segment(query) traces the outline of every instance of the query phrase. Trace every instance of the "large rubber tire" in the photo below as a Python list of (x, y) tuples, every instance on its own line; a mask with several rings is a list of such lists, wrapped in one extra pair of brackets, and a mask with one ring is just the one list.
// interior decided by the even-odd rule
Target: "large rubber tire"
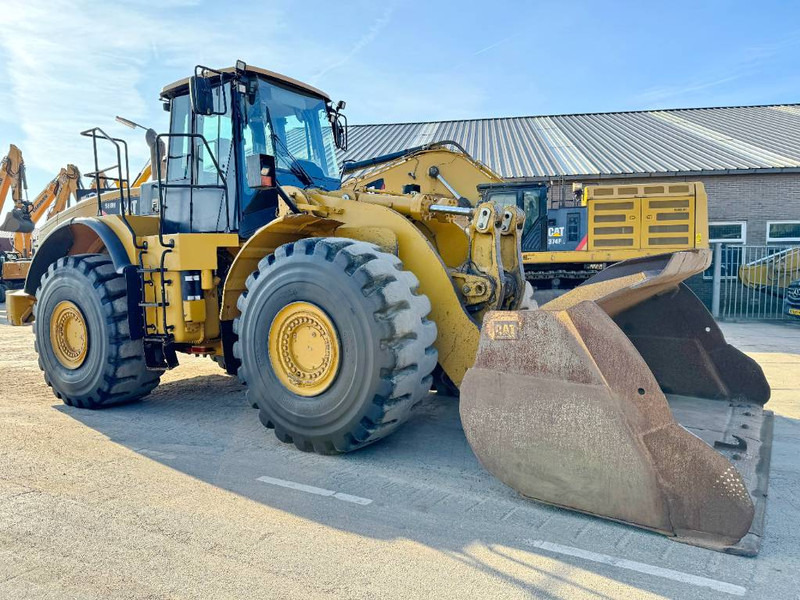
[(8, 290), (7, 284), (0, 282), (0, 305), (5, 304), (6, 300), (6, 293)]
[[(81, 408), (97, 409), (138, 400), (152, 391), (159, 384), (160, 372), (146, 370), (142, 340), (131, 340), (127, 315), (127, 292), (124, 277), (116, 273), (108, 255), (88, 254), (68, 256), (51, 265), (42, 278), (34, 307), (34, 334), (39, 366), (47, 383), (65, 404)], [(85, 321), (88, 338), (88, 349), (83, 363), (76, 369), (67, 369), (56, 357), (51, 346), (50, 329), (51, 317), (56, 306), (64, 300), (74, 303), (80, 309)]]
[[(413, 407), (424, 398), (431, 386), (431, 373), (437, 363), (437, 353), (433, 345), (437, 334), (435, 324), (426, 318), (430, 311), (430, 300), (417, 291), (419, 283), (413, 273), (403, 270), (400, 259), (368, 243), (338, 238), (311, 238), (282, 246), (259, 263), (258, 268), (248, 279), (238, 305), (241, 315), (233, 324), (238, 337), (233, 353), (242, 361), (238, 376), (248, 387), (248, 400), (258, 404), (261, 421), (283, 442), (293, 443), (301, 450), (329, 454), (352, 451), (383, 438), (407, 420)], [(300, 396), (285, 387), (274, 372), (268, 353), (268, 334), (275, 315), (291, 302), (307, 301), (323, 310), (335, 326), (340, 342), (340, 364), (338, 373), (328, 389), (313, 397)]]

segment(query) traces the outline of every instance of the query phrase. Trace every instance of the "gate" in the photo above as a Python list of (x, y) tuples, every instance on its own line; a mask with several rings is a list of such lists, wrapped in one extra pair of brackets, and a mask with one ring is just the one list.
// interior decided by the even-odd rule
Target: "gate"
[(713, 282), (712, 312), (715, 317), (721, 319), (750, 320), (796, 320), (800, 323), (800, 318), (788, 314), (787, 292), (790, 283), (800, 280), (800, 246), (752, 245), (730, 245), (718, 243), (714, 245), (714, 258), (712, 265), (706, 273), (706, 278), (710, 275)]

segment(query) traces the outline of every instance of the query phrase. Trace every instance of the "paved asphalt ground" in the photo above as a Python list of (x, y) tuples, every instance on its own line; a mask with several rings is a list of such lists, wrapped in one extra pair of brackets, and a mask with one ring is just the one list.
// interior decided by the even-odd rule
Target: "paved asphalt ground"
[(481, 470), (461, 431), (455, 400), (431, 396), (410, 424), (386, 440), (352, 455), (332, 457), (305, 454), (278, 442), (258, 421), (239, 384), (208, 359), (186, 359), (147, 400), (139, 404), (96, 412), (66, 408), (50, 394), (36, 365), (31, 328), (0, 328), (0, 599), (219, 598), (717, 598), (800, 599), (800, 327), (763, 324), (725, 325), (728, 337), (763, 364), (774, 390), (770, 406), (777, 414), (765, 540), (758, 558), (735, 557), (676, 543), (658, 535), (526, 501)]

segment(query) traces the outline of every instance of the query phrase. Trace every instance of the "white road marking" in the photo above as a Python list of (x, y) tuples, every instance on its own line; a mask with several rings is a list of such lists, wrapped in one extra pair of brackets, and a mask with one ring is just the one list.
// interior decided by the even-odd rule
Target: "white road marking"
[(693, 585), (713, 589), (717, 591), (739, 596), (745, 595), (747, 591), (745, 587), (721, 581), (664, 568), (572, 547), (539, 540), (527, 540), (528, 544), (547, 551), (583, 559), (598, 563), (604, 564)]
[(356, 496), (344, 493), (290, 481), (266, 476), (256, 478), (259, 481), (281, 487), (292, 489), (321, 496), (332, 497), (343, 501), (361, 505), (368, 505), (372, 503), (371, 499)]

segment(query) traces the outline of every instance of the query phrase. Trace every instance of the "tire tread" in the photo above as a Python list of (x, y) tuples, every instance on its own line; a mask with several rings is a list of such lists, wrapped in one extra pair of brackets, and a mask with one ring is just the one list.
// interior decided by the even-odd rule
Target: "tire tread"
[[(286, 443), (294, 443), (300, 450), (328, 454), (348, 452), (372, 443), (391, 433), (410, 417), (412, 408), (420, 403), (431, 387), (431, 374), (436, 366), (438, 357), (434, 344), (437, 336), (436, 324), (427, 318), (432, 308), (429, 299), (419, 292), (419, 282), (414, 274), (404, 270), (399, 258), (382, 250), (374, 244), (343, 238), (308, 238), (281, 246), (260, 261), (256, 270), (247, 278), (245, 290), (238, 299), (237, 305), (241, 313), (234, 323), (234, 331), (239, 332), (241, 315), (248, 309), (248, 292), (262, 275), (266, 275), (276, 263), (295, 254), (317, 255), (341, 269), (342, 275), (358, 281), (365, 298), (375, 298), (378, 304), (371, 317), (389, 333), (380, 340), (380, 346), (390, 357), (389, 364), (381, 369), (379, 391), (373, 398), (366, 414), (353, 429), (334, 438), (309, 440), (283, 430), (264, 408), (260, 408), (260, 420), (267, 428), (273, 428), (277, 438)], [(250, 378), (247, 366), (243, 360), (238, 375), (244, 385)], [(234, 347), (234, 354), (241, 360), (242, 350), (238, 343)]]
[[(42, 278), (36, 296), (40, 296), (42, 290), (60, 269), (75, 269), (90, 280), (91, 284), (98, 292), (102, 310), (108, 331), (109, 354), (99, 386), (85, 397), (75, 397), (58, 388), (51, 375), (46, 370), (40, 357), (38, 363), (48, 386), (52, 388), (54, 395), (68, 405), (80, 408), (97, 409), (137, 401), (151, 392), (160, 383), (160, 373), (146, 369), (142, 342), (131, 340), (127, 317), (127, 303), (119, 301), (126, 296), (127, 291), (124, 278), (116, 272), (108, 255), (86, 254), (66, 256), (51, 264)], [(40, 340), (35, 335), (34, 344), (36, 352), (41, 356)], [(35, 303), (33, 308), (34, 318), (38, 319), (39, 304)]]

